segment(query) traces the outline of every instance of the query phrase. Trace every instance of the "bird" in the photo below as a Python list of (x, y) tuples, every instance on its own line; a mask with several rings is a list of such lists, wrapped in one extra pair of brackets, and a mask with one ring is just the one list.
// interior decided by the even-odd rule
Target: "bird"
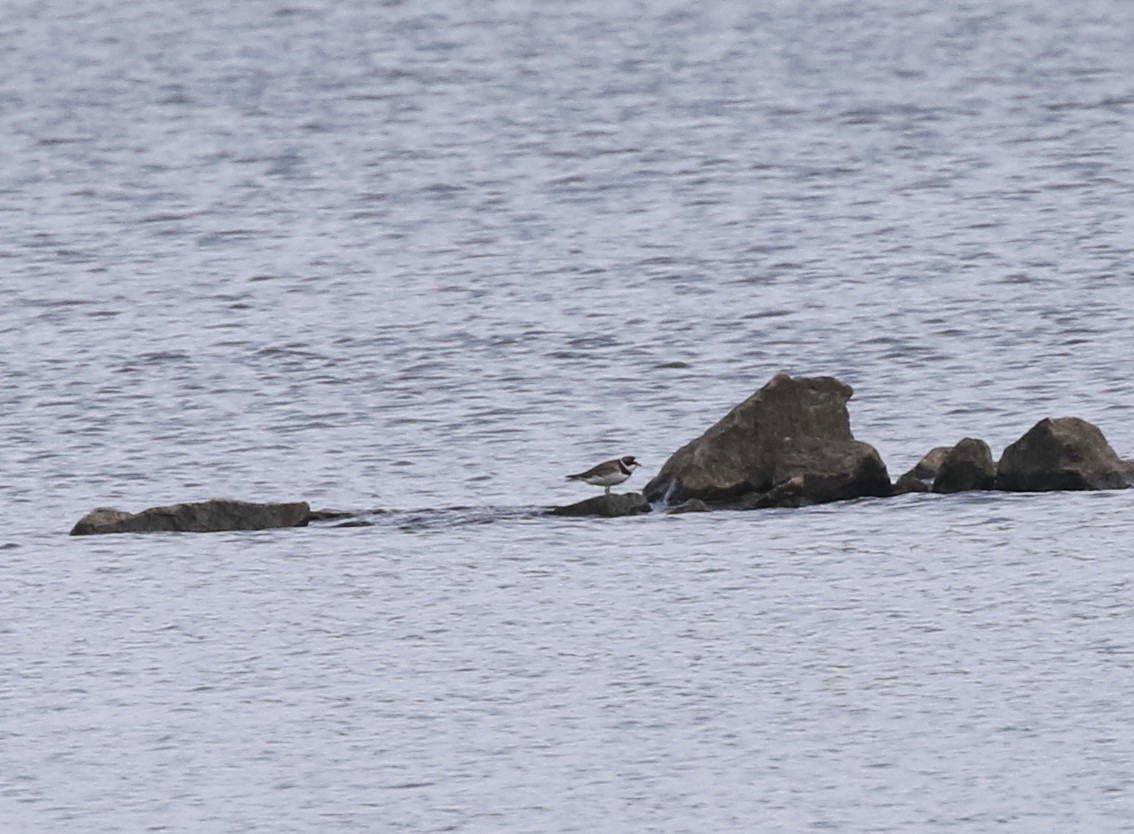
[(609, 494), (611, 486), (622, 483), (627, 480), (635, 469), (639, 468), (641, 464), (632, 456), (625, 456), (600, 463), (590, 469), (580, 473), (566, 476), (568, 480), (580, 480), (595, 486), (601, 486), (605, 488), (604, 494)]

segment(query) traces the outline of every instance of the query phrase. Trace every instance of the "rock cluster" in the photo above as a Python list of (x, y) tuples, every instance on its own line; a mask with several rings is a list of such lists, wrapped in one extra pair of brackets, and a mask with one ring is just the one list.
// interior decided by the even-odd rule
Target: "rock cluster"
[[(914, 492), (947, 494), (975, 490), (1029, 491), (1121, 489), (1134, 485), (1134, 461), (1121, 460), (1096, 426), (1077, 418), (1043, 419), (1006, 449), (997, 463), (985, 441), (966, 437), (952, 447), (936, 447), (892, 485), (885, 465), (874, 447), (852, 436), (847, 405), (854, 391), (847, 385), (831, 377), (797, 378), (780, 373), (695, 439), (678, 449), (640, 492), (596, 495), (574, 504), (546, 509), (548, 515), (618, 517), (660, 510), (677, 513), (793, 507)], [(200, 532), (303, 526), (312, 520), (339, 519), (350, 514), (328, 511), (312, 513), (307, 503), (259, 504), (238, 501), (214, 500), (147, 509), (135, 514), (104, 508), (93, 510), (76, 524), (71, 534), (161, 531)]]
[[(883, 497), (912, 492), (952, 493), (981, 490), (1028, 491), (1119, 489), (1134, 485), (1134, 462), (1121, 460), (1096, 426), (1077, 418), (1043, 419), (1005, 451), (997, 463), (986, 441), (968, 437), (953, 445), (934, 448), (915, 467), (891, 484), (885, 465), (873, 447), (852, 437), (846, 404), (854, 393), (850, 387), (831, 377), (795, 378), (781, 373), (702, 434), (675, 452), (642, 491), (651, 507), (675, 512), (803, 506), (864, 497)], [(573, 515), (618, 515), (621, 504), (603, 502), (600, 513), (593, 512), (595, 498), (552, 512)], [(642, 505), (637, 496), (629, 506), (642, 513)]]
[(214, 499), (208, 501), (150, 508), (138, 513), (129, 513), (110, 508), (98, 508), (88, 513), (71, 529), (71, 535), (84, 535), (133, 532), (213, 532), (242, 530), (246, 531), (307, 525), (311, 507), (305, 502), (281, 503), (254, 503), (232, 500)]

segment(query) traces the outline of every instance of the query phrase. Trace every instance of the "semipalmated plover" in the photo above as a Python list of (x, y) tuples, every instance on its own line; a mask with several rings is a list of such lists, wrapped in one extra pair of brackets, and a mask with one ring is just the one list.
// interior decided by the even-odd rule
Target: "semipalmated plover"
[(622, 483), (628, 479), (634, 470), (640, 466), (633, 456), (623, 456), (623, 457), (603, 462), (584, 472), (567, 476), (568, 480), (580, 480), (592, 485), (605, 487), (605, 494), (609, 494), (611, 486)]

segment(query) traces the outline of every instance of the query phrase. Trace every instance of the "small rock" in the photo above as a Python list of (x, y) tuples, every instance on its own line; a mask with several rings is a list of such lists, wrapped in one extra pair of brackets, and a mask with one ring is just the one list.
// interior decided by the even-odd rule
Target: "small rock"
[(936, 478), (943, 463), (953, 447), (940, 446), (932, 449), (907, 473), (918, 479), (925, 481), (931, 481)]
[(806, 492), (800, 499), (808, 503), (890, 494), (891, 486), (885, 466), (874, 448), (853, 439), (846, 404), (853, 392), (850, 387), (831, 377), (797, 378), (779, 374), (698, 437), (673, 454), (643, 490), (649, 500), (679, 503), (694, 497), (713, 504), (753, 503), (778, 485), (799, 475), (807, 476), (802, 483)]
[(583, 517), (588, 516), (605, 517), (609, 518), (634, 515), (651, 512), (652, 507), (641, 493), (632, 492), (630, 493), (614, 493), (598, 495), (570, 505), (554, 507), (548, 511), (550, 515)]
[(279, 503), (257, 503), (220, 499), (208, 501), (150, 508), (135, 514), (108, 508), (97, 508), (86, 515), (71, 529), (71, 535), (83, 535), (134, 532), (214, 532), (238, 530), (260, 530), (284, 527), (307, 526), (310, 510), (307, 502)]
[(980, 439), (964, 438), (949, 451), (940, 465), (938, 473), (934, 479), (932, 489), (933, 493), (950, 494), (964, 491), (989, 490), (994, 488), (996, 476), (996, 467), (988, 444)]
[(693, 498), (669, 509), (667, 513), (671, 515), (676, 514), (693, 513), (710, 512), (711, 508), (702, 500)]

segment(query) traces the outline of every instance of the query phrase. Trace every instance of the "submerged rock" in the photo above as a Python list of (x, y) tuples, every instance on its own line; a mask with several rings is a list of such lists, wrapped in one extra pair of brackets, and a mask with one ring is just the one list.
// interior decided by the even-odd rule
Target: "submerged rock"
[(941, 494), (950, 494), (964, 491), (989, 490), (994, 488), (997, 468), (988, 445), (983, 439), (964, 438), (946, 454), (933, 481), (932, 491)]
[(71, 529), (71, 535), (83, 535), (134, 532), (214, 532), (238, 530), (257, 530), (308, 525), (310, 506), (305, 502), (279, 503), (257, 503), (220, 499), (207, 501), (150, 508), (137, 513), (130, 513), (110, 508), (97, 508), (86, 515)]
[(547, 512), (551, 515), (564, 516), (582, 516), (617, 517), (648, 513), (652, 509), (650, 504), (641, 493), (613, 493), (598, 495), (570, 505), (554, 507)]
[(854, 392), (850, 387), (831, 377), (797, 378), (779, 374), (696, 439), (675, 452), (643, 490), (648, 500), (680, 503), (695, 498), (711, 503), (749, 507), (778, 486), (799, 477), (800, 503), (816, 503), (868, 496), (889, 496), (892, 487), (884, 464), (872, 446), (855, 440), (851, 432), (846, 404)]
[(892, 495), (897, 496), (912, 493), (928, 493), (931, 488), (931, 482), (927, 482), (916, 477), (910, 472), (906, 472), (893, 484)]
[(1132, 484), (1129, 464), (1120, 459), (1098, 428), (1085, 420), (1072, 417), (1041, 420), (1021, 438), (1006, 448), (999, 462), (995, 486), (999, 490), (1018, 491), (1092, 490), (1127, 488)]

